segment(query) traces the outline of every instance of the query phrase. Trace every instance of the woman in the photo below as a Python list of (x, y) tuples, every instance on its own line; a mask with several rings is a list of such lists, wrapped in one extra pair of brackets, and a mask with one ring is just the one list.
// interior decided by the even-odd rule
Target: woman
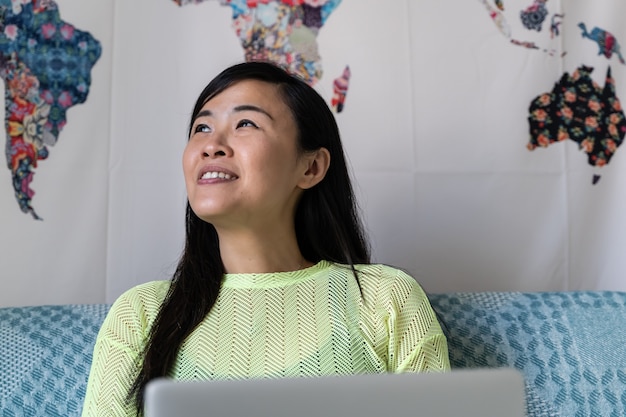
[(129, 416), (141, 413), (144, 387), (151, 379), (162, 376), (184, 379), (226, 379), (296, 377), (364, 373), (438, 371), (449, 369), (446, 340), (425, 295), (413, 278), (386, 265), (369, 265), (369, 251), (362, 230), (334, 116), (322, 98), (310, 86), (273, 65), (259, 62), (239, 64), (222, 71), (202, 92), (192, 112), (188, 143), (183, 154), (183, 168), (188, 196), (185, 248), (172, 281), (151, 282), (131, 289), (116, 300), (97, 337), (83, 412), (83, 416)]

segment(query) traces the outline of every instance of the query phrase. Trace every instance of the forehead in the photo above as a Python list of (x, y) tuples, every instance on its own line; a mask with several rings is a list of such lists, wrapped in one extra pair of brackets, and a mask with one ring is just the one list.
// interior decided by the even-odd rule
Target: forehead
[(242, 80), (231, 85), (218, 94), (213, 97), (204, 104), (203, 109), (208, 109), (216, 107), (233, 107), (244, 104), (252, 104), (263, 108), (269, 111), (273, 109), (276, 111), (281, 112), (288, 110), (288, 107), (278, 85), (272, 83), (256, 80)]

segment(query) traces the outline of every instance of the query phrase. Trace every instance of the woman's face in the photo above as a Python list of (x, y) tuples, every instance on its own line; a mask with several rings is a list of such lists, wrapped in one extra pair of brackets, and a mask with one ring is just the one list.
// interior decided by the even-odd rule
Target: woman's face
[(295, 207), (301, 191), (297, 184), (306, 170), (306, 161), (300, 157), (297, 144), (298, 129), (291, 111), (284, 102), (276, 85), (256, 80), (244, 80), (231, 86), (207, 102), (192, 123), (191, 134), (183, 155), (183, 166), (188, 198), (192, 209), (198, 217), (213, 224), (217, 228), (275, 228), (280, 222), (292, 224)]

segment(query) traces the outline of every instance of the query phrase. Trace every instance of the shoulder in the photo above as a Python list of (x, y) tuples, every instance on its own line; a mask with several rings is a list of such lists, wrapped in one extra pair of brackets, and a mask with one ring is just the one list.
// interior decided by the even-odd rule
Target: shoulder
[(141, 284), (131, 288), (118, 297), (111, 307), (108, 318), (133, 322), (140, 321), (145, 325), (153, 321), (168, 291), (170, 285), (170, 281), (153, 281), (147, 283)]
[(380, 286), (406, 286), (410, 287), (421, 288), (418, 282), (404, 270), (384, 264), (370, 264), (366, 265), (357, 265), (355, 266), (364, 285), (369, 284)]
[(140, 305), (149, 309), (161, 307), (160, 306), (166, 295), (170, 285), (170, 281), (151, 281), (131, 288), (122, 294), (115, 302), (112, 306), (121, 305)]
[(120, 296), (116, 302), (121, 300), (125, 300), (145, 303), (156, 302), (161, 303), (166, 295), (170, 285), (170, 281), (163, 280), (161, 281), (152, 281), (140, 284), (127, 290)]
[(359, 283), (362, 289), (363, 295), (375, 298), (379, 302), (390, 302), (402, 304), (409, 299), (419, 303), (427, 301), (426, 293), (416, 279), (403, 270), (395, 267), (384, 264), (370, 264), (368, 265), (357, 265)]

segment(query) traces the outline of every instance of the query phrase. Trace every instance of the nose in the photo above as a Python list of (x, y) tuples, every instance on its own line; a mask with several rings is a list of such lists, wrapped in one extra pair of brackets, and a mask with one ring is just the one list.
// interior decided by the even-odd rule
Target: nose
[(208, 158), (220, 156), (224, 156), (227, 154), (222, 150), (218, 150), (214, 152), (210, 152), (205, 149), (203, 153), (203, 156), (204, 158)]
[(232, 150), (229, 145), (226, 135), (216, 132), (208, 137), (203, 145), (202, 150), (202, 158), (215, 158), (219, 157), (228, 156), (232, 154)]

